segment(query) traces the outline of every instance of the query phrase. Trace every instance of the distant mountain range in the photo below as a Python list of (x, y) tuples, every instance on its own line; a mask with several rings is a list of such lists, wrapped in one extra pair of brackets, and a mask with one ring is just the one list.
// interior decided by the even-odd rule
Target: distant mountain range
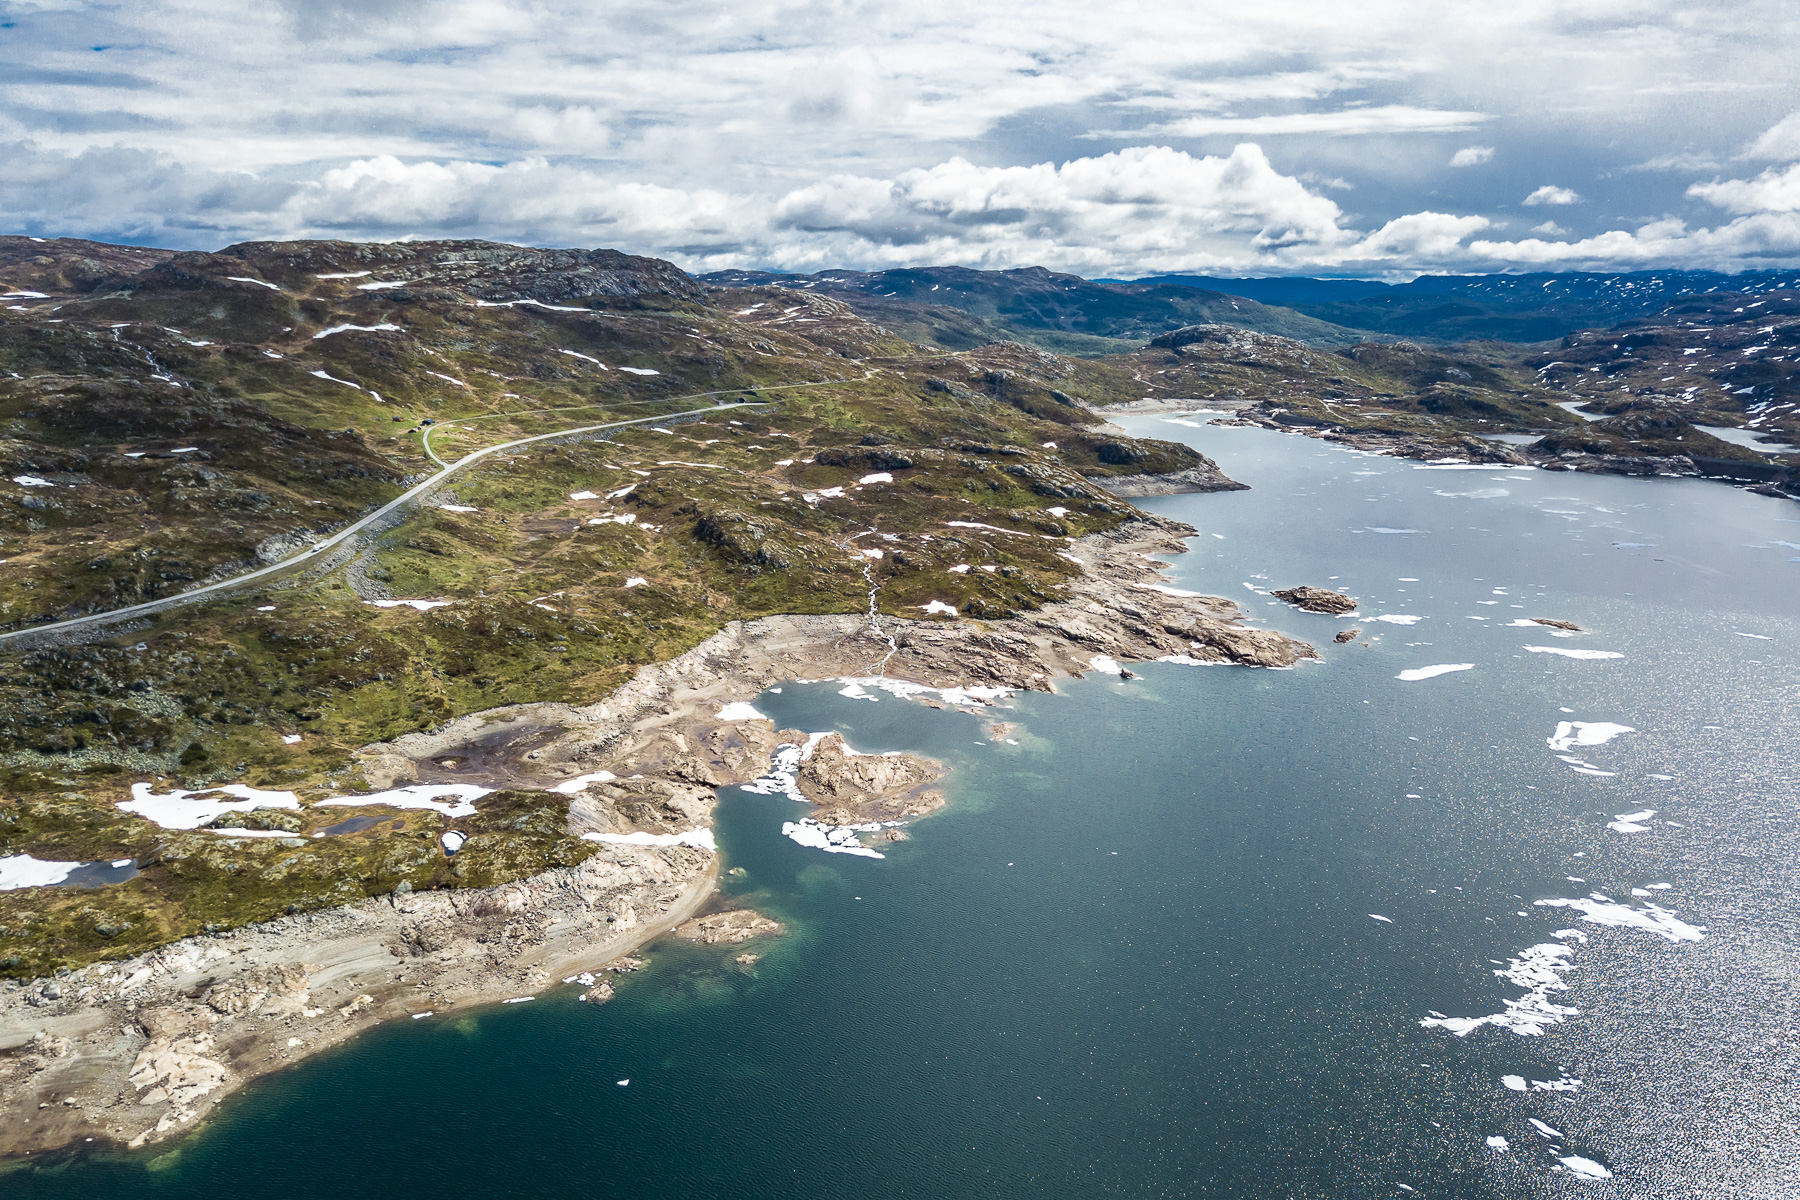
[(1518, 342), (1546, 341), (1585, 328), (1603, 327), (1656, 315), (1681, 298), (1716, 293), (1758, 294), (1800, 286), (1800, 270), (1737, 273), (1675, 270), (1620, 273), (1537, 273), (1514, 275), (1422, 276), (1406, 284), (1390, 285), (1378, 281), (1304, 278), (1223, 278), (1187, 275), (1155, 276), (1132, 281), (1098, 280), (1101, 285), (1133, 287), (1188, 287), (1210, 294), (1225, 294), (1281, 306), (1342, 327), (1401, 336), (1449, 340), (1494, 339)]
[(1327, 347), (1347, 346), (1367, 339), (1367, 334), (1288, 308), (1177, 282), (1097, 282), (1039, 267), (997, 271), (946, 266), (865, 272), (837, 270), (808, 275), (732, 270), (701, 276), (703, 282), (720, 287), (782, 286), (833, 296), (851, 304), (860, 314), (910, 338), (959, 349), (1002, 338), (1025, 341), (1056, 352), (1080, 354), (1114, 353), (1134, 348), (1160, 333), (1191, 324), (1227, 324)]
[(722, 287), (781, 286), (833, 296), (853, 305), (860, 314), (910, 339), (961, 349), (1008, 337), (1057, 352), (1081, 355), (1112, 354), (1184, 325), (1218, 323), (1291, 338), (1325, 349), (1401, 337), (1441, 341), (1494, 340), (1525, 343), (1553, 340), (1582, 329), (1599, 328), (1656, 316), (1686, 297), (1764, 293), (1800, 285), (1800, 271), (1761, 271), (1735, 275), (1706, 271), (1425, 276), (1397, 286), (1370, 280), (1311, 278), (1232, 278), (1186, 275), (1090, 280), (1037, 267), (999, 271), (947, 266), (863, 272), (836, 269), (809, 275), (729, 270), (700, 277), (704, 283)]

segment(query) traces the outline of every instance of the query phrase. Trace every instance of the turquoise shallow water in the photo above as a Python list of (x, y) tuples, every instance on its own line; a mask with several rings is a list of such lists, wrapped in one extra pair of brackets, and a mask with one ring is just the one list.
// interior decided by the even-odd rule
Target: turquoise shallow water
[[(779, 836), (800, 808), (787, 799), (727, 792), (718, 829), (739, 896), (790, 923), (751, 975), (720, 950), (668, 944), (601, 1009), (560, 988), (533, 1003), (387, 1029), (249, 1088), (176, 1148), (63, 1159), (0, 1174), (7, 1196), (1078, 1196), (1387, 1197), (1577, 1196), (1778, 1196), (1796, 1193), (1795, 857), (1799, 507), (1703, 482), (1622, 480), (1525, 471), (1431, 471), (1283, 435), (1136, 419), (1133, 432), (1191, 439), (1254, 491), (1145, 502), (1202, 530), (1169, 582), (1238, 599), (1259, 619), (1321, 643), (1329, 661), (1285, 673), (1151, 663), (1131, 682), (1092, 678), (1010, 702), (1017, 745), (989, 743), (981, 719), (895, 700), (846, 700), (830, 685), (790, 685), (757, 703), (785, 726), (841, 729), (859, 750), (920, 749), (952, 764), (951, 805), (878, 861), (821, 854)], [(1307, 582), (1352, 592), (1369, 645), (1330, 645), (1342, 622), (1272, 605), (1259, 590)], [(1533, 995), (1558, 1008), (1531, 1037), (1491, 1023), (1459, 1037), (1422, 1019), (1487, 1017)], [(1602, 743), (1549, 745), (1562, 721), (1631, 726)], [(1507, 623), (1535, 615), (1575, 621), (1591, 632), (1563, 639)], [(1472, 668), (1408, 683), (1401, 671), (1465, 662)], [(1528, 647), (1609, 651), (1620, 658), (1572, 659)]]

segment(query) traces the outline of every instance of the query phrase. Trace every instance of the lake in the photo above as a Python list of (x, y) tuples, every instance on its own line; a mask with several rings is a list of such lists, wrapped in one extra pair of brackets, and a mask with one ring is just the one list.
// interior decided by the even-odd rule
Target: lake
[[(606, 1007), (580, 1005), (571, 986), (519, 1005), (388, 1027), (247, 1089), (176, 1146), (30, 1162), (4, 1173), (8, 1196), (489, 1197), (1748, 1197), (1800, 1192), (1796, 745), (1800, 734), (1800, 506), (1707, 481), (1628, 479), (1520, 469), (1440, 469), (1195, 417), (1125, 419), (1131, 433), (1188, 441), (1254, 490), (1140, 501), (1201, 531), (1167, 574), (1172, 585), (1236, 598), (1253, 618), (1319, 644), (1326, 661), (1283, 672), (1156, 663), (1005, 701), (1015, 743), (988, 741), (980, 718), (892, 698), (846, 699), (833, 684), (788, 685), (755, 701), (782, 726), (840, 730), (857, 750), (916, 749), (950, 764), (949, 805), (876, 860), (826, 854), (780, 836), (800, 806), (727, 788), (717, 819), (732, 894), (789, 925), (748, 971), (728, 948), (661, 943)], [(1360, 599), (1354, 619), (1302, 614), (1265, 594), (1295, 584), (1327, 585)]]

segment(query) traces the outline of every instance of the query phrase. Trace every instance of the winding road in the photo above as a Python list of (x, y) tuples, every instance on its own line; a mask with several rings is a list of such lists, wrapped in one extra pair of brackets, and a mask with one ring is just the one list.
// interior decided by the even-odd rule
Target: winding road
[(385, 504), (297, 554), (273, 564), (171, 596), (116, 609), (0, 633), (0, 644), (117, 622), (181, 607), (318, 562), (321, 558), (394, 513), (437, 489), (453, 474), (495, 454), (539, 442), (634, 425), (659, 423), (698, 415), (761, 405), (765, 400), (718, 404), (703, 408), (612, 422), (574, 427), (518, 439), (476, 450), (446, 465), (429, 448), (430, 427), (425, 436), (427, 453), (443, 469)]

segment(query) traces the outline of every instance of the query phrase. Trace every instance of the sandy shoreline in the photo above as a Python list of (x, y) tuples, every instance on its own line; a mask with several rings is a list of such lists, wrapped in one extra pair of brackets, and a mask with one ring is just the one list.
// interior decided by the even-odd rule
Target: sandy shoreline
[[(0, 1155), (13, 1156), (92, 1141), (137, 1146), (181, 1134), (244, 1083), (354, 1036), (377, 1023), (533, 995), (571, 975), (595, 970), (675, 928), (701, 910), (717, 888), (718, 855), (688, 845), (606, 845), (581, 864), (491, 888), (395, 894), (172, 944), (136, 958), (0, 990)], [(1066, 600), (1002, 621), (909, 621), (882, 616), (876, 631), (865, 616), (784, 616), (734, 624), (672, 661), (652, 665), (594, 705), (526, 704), (473, 715), (361, 752), (365, 778), (374, 789), (416, 782), (546, 789), (578, 775), (600, 777), (570, 794), (569, 829), (578, 836), (673, 835), (710, 825), (717, 788), (762, 778), (780, 744), (807, 740), (802, 731), (776, 731), (768, 720), (720, 719), (726, 708), (791, 679), (867, 679), (882, 662), (881, 678), (936, 689), (1051, 690), (1054, 679), (1156, 658), (1284, 667), (1317, 654), (1282, 634), (1244, 626), (1236, 603), (1165, 588), (1152, 554), (1184, 553), (1191, 527), (1149, 516), (1069, 546), (1084, 568)], [(819, 823), (837, 827), (915, 817), (942, 805), (940, 764), (915, 756), (857, 756), (837, 739), (814, 739), (792, 778)], [(952, 690), (926, 700), (966, 705), (969, 694)]]

